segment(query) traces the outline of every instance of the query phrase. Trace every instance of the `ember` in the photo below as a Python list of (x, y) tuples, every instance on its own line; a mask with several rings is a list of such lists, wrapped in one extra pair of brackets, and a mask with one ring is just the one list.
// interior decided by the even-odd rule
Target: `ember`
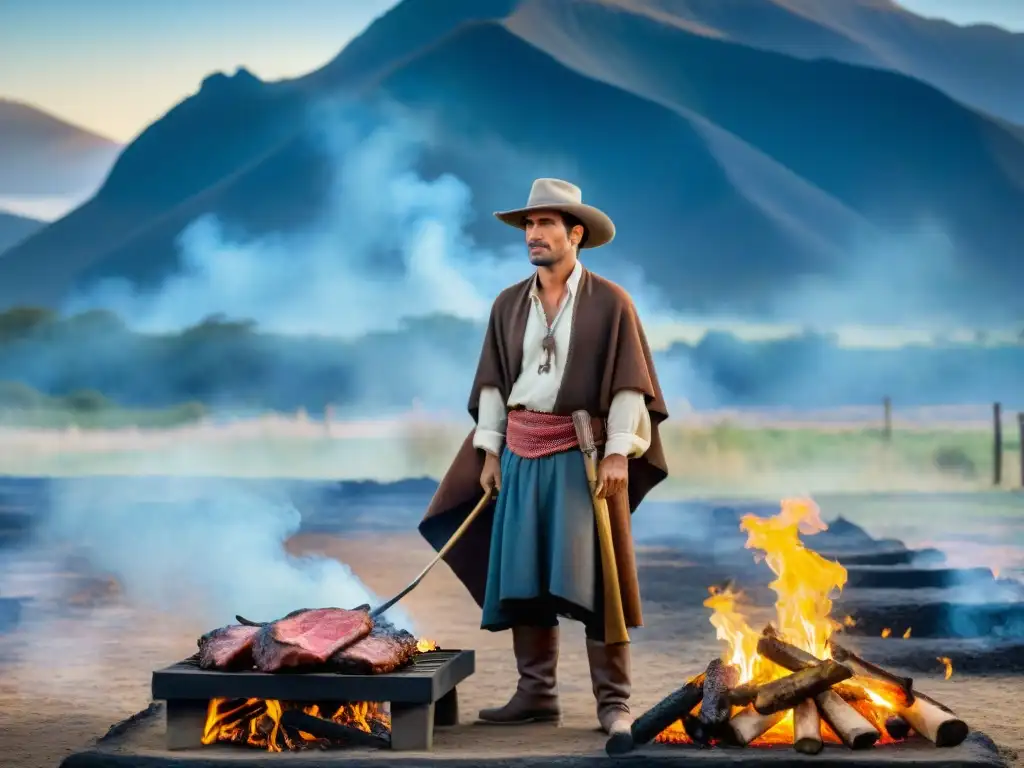
[[(769, 519), (748, 515), (741, 520), (741, 528), (748, 533), (747, 548), (756, 550), (777, 578), (769, 585), (776, 595), (776, 622), (761, 632), (753, 630), (737, 606), (739, 594), (730, 587), (712, 587), (704, 605), (712, 610), (710, 621), (727, 647), (721, 659), (712, 660), (707, 669), (635, 721), (630, 734), (610, 738), (606, 748), (610, 754), (622, 753), (648, 742), (749, 746), (791, 745), (800, 752), (815, 754), (827, 743), (840, 744), (854, 750), (903, 740), (913, 732), (942, 747), (960, 744), (969, 733), (966, 724), (945, 707), (914, 689), (912, 680), (889, 673), (836, 643), (833, 634), (855, 623), (849, 615), (838, 622), (831, 617), (832, 599), (846, 584), (847, 572), (839, 563), (830, 561), (804, 546), (798, 534), (814, 534), (826, 529), (816, 504), (809, 500), (783, 500), (780, 513)], [(940, 659), (950, 676), (951, 666), (947, 659)]]
[[(332, 714), (323, 713), (319, 705), (300, 705), (260, 699), (234, 700), (219, 698), (210, 700), (202, 738), (203, 745), (219, 743), (244, 744), (278, 752), (288, 749), (293, 751), (316, 746), (324, 748), (338, 744), (352, 744), (376, 746), (386, 746), (389, 740), (390, 716), (375, 703), (344, 704), (334, 708)], [(329, 730), (317, 725), (318, 721), (339, 727)], [(301, 728), (308, 728), (318, 733), (309, 733)]]

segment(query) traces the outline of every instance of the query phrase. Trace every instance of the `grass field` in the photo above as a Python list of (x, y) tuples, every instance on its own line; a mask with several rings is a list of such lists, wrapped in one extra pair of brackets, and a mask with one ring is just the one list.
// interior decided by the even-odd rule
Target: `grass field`
[(65, 430), (71, 428), (94, 430), (112, 430), (130, 428), (150, 429), (171, 428), (195, 422), (203, 417), (205, 410), (199, 403), (186, 403), (181, 405), (162, 409), (129, 409), (118, 407), (102, 407), (94, 409), (77, 409), (53, 407), (42, 407), (16, 410), (0, 409), (0, 429), (30, 429)]
[[(468, 421), (434, 419), (421, 414), (387, 419), (326, 423), (301, 414), (269, 416), (221, 423), (187, 420), (188, 412), (181, 410), (107, 413), (92, 419), (56, 413), (15, 424), (0, 422), (0, 473), (11, 475), (160, 474), (319, 478), (372, 478), (382, 480), (443, 474), (469, 429)], [(662, 436), (671, 472), (659, 495), (679, 495), (890, 490), (974, 490), (993, 486), (993, 429), (978, 413), (951, 415), (938, 412), (910, 414), (895, 421), (888, 441), (878, 427), (855, 414), (781, 414), (751, 411), (744, 413), (690, 413), (664, 424)], [(1002, 488), (1021, 487), (1020, 444), (1014, 419), (1008, 414), (1004, 428)]]

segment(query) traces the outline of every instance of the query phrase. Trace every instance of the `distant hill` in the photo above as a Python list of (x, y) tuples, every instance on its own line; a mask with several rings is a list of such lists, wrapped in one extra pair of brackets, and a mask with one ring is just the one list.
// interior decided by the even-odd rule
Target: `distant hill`
[(4, 252), (12, 246), (21, 241), (44, 226), (44, 222), (29, 218), (7, 213), (0, 211), (0, 258)]
[(121, 150), (121, 145), (114, 141), (62, 120), (26, 103), (0, 99), (0, 187), (0, 198), (67, 198), (79, 200), (89, 196), (100, 186)]
[[(246, 71), (209, 77), (198, 92), (151, 126), (121, 156), (94, 200), (12, 250), (0, 265), (0, 307), (16, 302), (57, 306), (73, 287), (113, 275), (153, 286), (179, 268), (176, 239), (188, 224), (211, 212), (248, 237), (303, 227), (332, 194), (331, 170), (306, 131), (309, 105), (342, 96), (364, 108), (383, 97), (428, 120), (435, 133), (417, 169), (427, 179), (448, 171), (469, 184), (478, 215), (518, 202), (536, 175), (567, 175), (613, 215), (620, 228), (615, 244), (585, 257), (598, 270), (617, 276), (626, 262), (638, 267), (674, 310), (761, 316), (808, 313), (809, 295), (836, 320), (881, 322), (925, 315), (972, 325), (1016, 320), (1024, 263), (1019, 257), (1024, 224), (1024, 130), (951, 97), (958, 93), (983, 97), (986, 109), (1012, 117), (1000, 100), (1018, 79), (1019, 36), (957, 28), (917, 18), (880, 0), (842, 0), (822, 6), (807, 0), (521, 0), (404, 0), (323, 68), (300, 80), (265, 84)], [(509, 233), (482, 215), (467, 228), (485, 247), (511, 243)], [(948, 44), (969, 62), (958, 70), (958, 56), (933, 53)], [(988, 91), (971, 83), (984, 69)]]

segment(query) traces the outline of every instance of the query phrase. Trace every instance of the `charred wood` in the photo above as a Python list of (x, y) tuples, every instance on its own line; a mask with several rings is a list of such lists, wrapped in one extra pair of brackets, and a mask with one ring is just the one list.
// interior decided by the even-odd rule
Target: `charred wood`
[(280, 719), (281, 725), (320, 738), (349, 745), (382, 748), (389, 746), (390, 740), (355, 727), (338, 723), (315, 716), (296, 709), (291, 709), (283, 712)]
[(702, 701), (704, 681), (703, 673), (690, 680), (684, 685), (664, 698), (657, 704), (634, 720), (628, 735), (612, 736), (606, 743), (606, 753), (611, 754), (622, 754), (630, 751), (637, 746), (649, 743), (664, 730), (687, 715)]
[(705, 743), (717, 737), (729, 719), (732, 708), (729, 696), (729, 690), (739, 682), (739, 671), (736, 667), (727, 664), (718, 659), (714, 659), (709, 664), (705, 672), (701, 706), (699, 718), (703, 737), (699, 743)]
[(729, 692), (729, 702), (734, 706), (744, 707), (753, 703), (757, 696), (759, 689), (759, 685), (752, 683), (748, 683), (734, 687)]
[(826, 660), (760, 686), (754, 702), (754, 709), (761, 714), (769, 714), (794, 708), (800, 702), (828, 690), (835, 684), (851, 678), (853, 673), (850, 669), (834, 661)]
[(910, 729), (910, 724), (903, 718), (897, 715), (891, 715), (885, 720), (884, 727), (888, 736), (894, 740), (902, 740), (908, 736)]
[(800, 702), (794, 709), (794, 735), (793, 746), (796, 751), (806, 754), (817, 754), (823, 749), (823, 742), (821, 734), (821, 718), (814, 699), (807, 698)]
[(794, 672), (819, 664), (821, 660), (809, 653), (789, 643), (773, 633), (762, 635), (757, 644), (757, 651), (767, 659), (789, 671)]

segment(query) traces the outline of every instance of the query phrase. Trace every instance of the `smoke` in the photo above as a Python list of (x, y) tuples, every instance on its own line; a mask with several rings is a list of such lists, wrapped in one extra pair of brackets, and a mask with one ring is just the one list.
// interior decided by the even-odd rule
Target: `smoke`
[[(283, 489), (223, 480), (195, 480), (126, 477), (51, 480), (50, 508), (37, 537), (56, 551), (69, 548), (82, 553), (96, 570), (114, 575), (133, 604), (213, 627), (234, 622), (235, 613), (260, 621), (275, 619), (297, 608), (333, 606), (349, 608), (381, 602), (346, 565), (327, 556), (293, 556), (286, 551), (285, 542), (300, 530), (301, 517)], [(411, 629), (411, 620), (399, 606), (386, 615), (394, 624)]]
[(829, 277), (809, 274), (776, 292), (771, 314), (779, 320), (822, 330), (831, 330), (846, 324), (881, 327), (903, 326), (937, 333), (957, 329), (963, 319), (959, 301), (970, 276), (962, 274), (954, 243), (942, 223), (924, 216), (916, 227), (903, 231), (883, 232), (865, 227), (849, 235), (843, 249), (844, 257)]
[(383, 109), (383, 118), (366, 120), (361, 111), (349, 105), (320, 105), (310, 115), (310, 135), (331, 170), (332, 182), (323, 208), (302, 229), (256, 237), (229, 234), (229, 227), (214, 214), (198, 218), (179, 236), (180, 270), (154, 289), (141, 289), (121, 280), (103, 281), (70, 302), (72, 312), (99, 306), (115, 311), (136, 328), (155, 331), (177, 330), (216, 314), (254, 320), (264, 329), (291, 334), (315, 333), (352, 338), (373, 331), (398, 330), (403, 320), (439, 313), (470, 320), (485, 320), (494, 294), (529, 273), (527, 259), (480, 249), (465, 232), (473, 214), (469, 186), (448, 173), (427, 180), (416, 169), (432, 138), (429, 126), (391, 109)]

